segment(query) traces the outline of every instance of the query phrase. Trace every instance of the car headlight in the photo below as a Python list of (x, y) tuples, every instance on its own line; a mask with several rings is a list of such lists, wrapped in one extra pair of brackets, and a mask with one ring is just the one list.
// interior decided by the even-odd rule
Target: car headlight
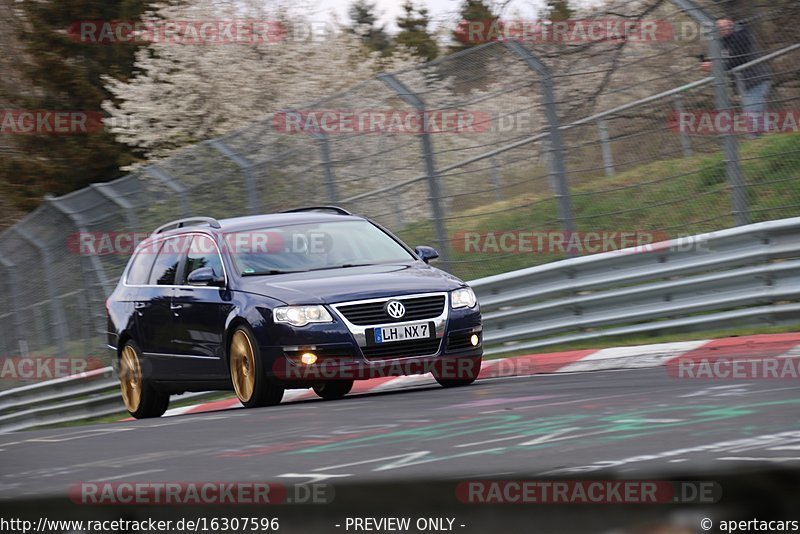
[(273, 310), (273, 318), (276, 323), (285, 323), (297, 327), (304, 326), (310, 323), (327, 323), (333, 320), (329, 312), (322, 305), (309, 305), (305, 306), (290, 306), (278, 307)]
[(475, 306), (477, 302), (476, 296), (471, 288), (467, 287), (450, 292), (450, 295), (452, 308), (458, 308), (467, 307), (471, 308)]

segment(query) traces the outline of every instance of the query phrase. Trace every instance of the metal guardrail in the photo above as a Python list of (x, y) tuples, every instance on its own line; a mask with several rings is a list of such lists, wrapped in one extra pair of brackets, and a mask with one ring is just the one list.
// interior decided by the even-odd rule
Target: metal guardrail
[[(77, 375), (55, 379), (0, 392), (0, 432), (7, 432), (57, 424), (62, 424), (126, 413), (119, 392), (119, 383), (111, 366)], [(188, 393), (172, 396), (172, 403), (188, 400), (201, 400), (219, 395), (220, 391)]]
[(95, 417), (100, 417), (124, 411), (118, 392), (118, 382), (113, 377), (112, 367), (107, 367), (72, 376), (55, 379), (0, 392), (0, 430), (5, 432)]
[[(534, 349), (562, 343), (613, 336), (679, 329), (707, 329), (722, 325), (800, 324), (800, 217), (761, 223), (630, 249), (570, 259), (471, 281), (483, 310), (485, 351), (487, 355)], [(111, 366), (77, 376), (53, 380), (0, 393), (0, 432), (106, 416), (124, 412)], [(198, 399), (218, 394), (213, 392), (186, 394), (173, 399)]]
[(800, 217), (761, 223), (630, 249), (571, 259), (471, 281), (481, 303), (484, 323), (484, 338), (488, 354), (534, 349), (557, 344), (612, 336), (654, 332), (680, 328), (708, 329), (724, 325), (800, 323)]

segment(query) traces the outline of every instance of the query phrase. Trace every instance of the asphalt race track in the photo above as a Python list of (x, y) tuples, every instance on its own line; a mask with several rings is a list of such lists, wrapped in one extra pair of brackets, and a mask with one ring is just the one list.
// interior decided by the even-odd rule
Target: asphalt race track
[[(303, 400), (265, 409), (234, 409), (153, 419), (4, 434), (0, 438), (0, 517), (37, 522), (47, 520), (114, 521), (174, 521), (160, 532), (266, 532), (262, 529), (219, 528), (219, 522), (186, 526), (175, 522), (255, 517), (259, 521), (277, 521), (271, 531), (307, 533), (398, 532), (674, 533), (722, 531), (722, 521), (764, 519), (797, 520), (800, 497), (800, 386), (797, 380), (705, 381), (675, 378), (664, 366), (637, 370), (595, 371), (481, 379), (470, 387), (453, 389), (424, 385), (411, 389), (355, 394), (338, 401)], [(465, 501), (462, 487), (499, 481), (616, 483), (621, 480), (655, 482), (674, 488), (712, 484), (714, 499), (698, 501), (664, 499), (656, 503), (505, 503)], [(98, 503), (80, 492), (88, 488), (150, 487), (164, 482), (183, 487), (232, 482), (251, 487), (265, 483), (279, 486), (284, 498), (262, 504), (155, 503), (149, 498)], [(154, 532), (121, 527), (116, 529), (44, 523), (26, 533)], [(411, 521), (409, 529), (365, 522), (390, 519)], [(320, 488), (321, 499), (309, 499), (309, 488)]]
[(659, 474), (747, 470), (757, 466), (797, 467), (800, 460), (800, 384), (792, 380), (716, 381), (680, 380), (669, 376), (664, 367), (651, 369), (483, 379), (469, 387), (448, 390), (435, 386), (393, 392), (353, 395), (338, 401), (311, 400), (262, 409), (238, 409), (160, 419), (13, 433), (0, 436), (0, 499), (62, 496), (78, 481), (194, 481), (199, 480), (305, 482), (350, 483), (430, 479), (459, 481), (479, 477), (507, 478), (512, 477), (549, 478), (574, 475), (596, 478), (606, 472), (632, 479)]

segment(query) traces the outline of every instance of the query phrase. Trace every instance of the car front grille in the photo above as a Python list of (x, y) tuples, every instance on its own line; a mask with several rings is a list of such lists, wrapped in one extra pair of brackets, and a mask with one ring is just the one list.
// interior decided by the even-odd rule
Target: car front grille
[[(395, 323), (434, 318), (440, 316), (444, 310), (446, 299), (444, 295), (418, 297), (389, 299), (357, 304), (349, 304), (337, 306), (337, 310), (352, 324), (362, 326), (378, 324)], [(386, 313), (385, 304), (390, 300), (398, 300), (404, 305), (406, 312), (404, 316), (398, 319), (393, 318)]]
[(371, 346), (361, 347), (361, 351), (367, 359), (386, 359), (416, 356), (426, 356), (435, 354), (439, 351), (440, 338), (403, 341), (380, 344)]

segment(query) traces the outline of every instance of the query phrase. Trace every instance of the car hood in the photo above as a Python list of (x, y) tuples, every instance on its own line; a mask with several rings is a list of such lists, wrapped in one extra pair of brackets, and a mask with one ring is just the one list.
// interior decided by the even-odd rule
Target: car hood
[(451, 275), (421, 262), (408, 264), (387, 264), (265, 276), (242, 277), (239, 283), (241, 290), (274, 298), (288, 304), (302, 304), (333, 303), (390, 296), (453, 290), (462, 286), (463, 282)]

